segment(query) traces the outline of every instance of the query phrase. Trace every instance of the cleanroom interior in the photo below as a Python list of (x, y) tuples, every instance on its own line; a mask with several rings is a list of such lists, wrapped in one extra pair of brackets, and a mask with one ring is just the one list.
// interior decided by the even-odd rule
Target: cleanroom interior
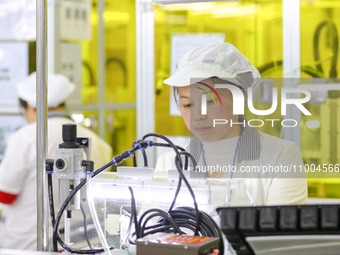
[[(73, 35), (69, 32), (63, 19), (68, 13), (67, 8), (70, 4), (70, 12), (75, 11), (68, 1), (62, 1), (61, 8), (49, 8), (49, 13), (60, 11), (60, 17), (54, 21), (60, 23), (49, 28), (49, 40), (54, 40), (54, 50), (48, 61), (54, 63), (54, 70), (68, 75), (77, 82), (77, 95), (69, 100), (68, 109), (77, 119), (103, 137), (113, 147), (115, 155), (128, 147), (136, 138), (137, 125), (136, 118), (136, 22), (134, 1), (105, 1), (101, 17), (98, 8), (100, 1), (88, 1), (90, 13), (88, 17), (90, 28), (82, 35)], [(145, 67), (154, 70), (154, 109), (149, 110), (155, 114), (153, 126), (156, 132), (169, 136), (189, 137), (190, 133), (186, 128), (180, 116), (170, 115), (170, 87), (164, 84), (163, 80), (171, 74), (171, 42), (173, 37), (179, 36), (186, 37), (195, 36), (197, 41), (210, 36), (232, 43), (259, 69), (263, 78), (273, 78), (278, 87), (283, 76), (283, 22), (282, 1), (252, 0), (225, 2), (201, 2), (163, 5), (153, 3), (154, 27), (154, 66)], [(306, 83), (313, 83), (315, 78), (336, 79), (339, 72), (338, 57), (338, 31), (340, 3), (331, 0), (307, 1), (302, 0), (300, 4), (301, 26), (299, 39), (301, 47), (301, 70), (295, 70)], [(339, 98), (338, 91), (330, 91), (325, 102), (316, 104), (308, 103), (308, 107), (313, 113), (312, 119), (302, 117), (300, 125), (301, 129), (301, 146), (304, 162), (318, 164), (334, 164), (339, 161), (338, 154), (340, 143), (338, 131), (339, 123)], [(8, 45), (27, 44), (23, 47), (28, 59), (27, 74), (35, 70), (35, 42), (32, 37), (34, 28), (23, 28), (22, 38), (3, 38), (1, 43), (5, 51)], [(339, 198), (339, 190), (334, 188), (338, 183), (337, 179), (313, 178), (309, 180), (309, 197), (330, 198)], [(6, 99), (1, 102), (1, 113), (4, 117), (17, 116), (15, 100)], [(281, 126), (262, 126), (259, 130), (280, 137)], [(2, 148), (5, 144), (7, 135), (17, 124), (13, 119), (13, 125), (2, 127)], [(2, 65), (2, 83), (6, 86), (9, 64)], [(267, 103), (254, 103), (259, 110), (269, 108)], [(270, 118), (281, 119), (280, 112), (276, 111)], [(99, 51), (103, 53), (103, 64), (99, 65)], [(27, 19), (32, 18), (32, 12), (27, 11)], [(252, 117), (249, 111), (245, 116)], [(132, 165), (131, 161), (123, 164)], [(59, 56), (60, 52), (68, 52)], [(71, 66), (74, 60), (75, 67)]]
[[(286, 0), (192, 1), (176, 4), (163, 4), (163, 0), (156, 1), (108, 0), (83, 0), (78, 3), (72, 0), (50, 1), (48, 3), (48, 71), (63, 73), (76, 83), (76, 90), (65, 106), (74, 120), (91, 129), (112, 146), (114, 156), (128, 149), (145, 130), (170, 137), (184, 145), (190, 138), (190, 134), (176, 108), (176, 104), (171, 97), (171, 88), (162, 82), (174, 72), (175, 52), (206, 42), (229, 42), (236, 46), (260, 72), (266, 83), (259, 89), (254, 107), (261, 110), (269, 109), (273, 102), (267, 89), (274, 87), (281, 89), (287, 80), (306, 85), (315, 84), (335, 84), (339, 82), (340, 64), (339, 48), (340, 18), (340, 0), (300, 0), (299, 36), (292, 38), (283, 30), (287, 25), (283, 5)], [(22, 1), (15, 9), (9, 1), (0, 1), (0, 7), (7, 11), (0, 19), (0, 29), (5, 31), (0, 37), (0, 88), (3, 87), (0, 97), (0, 157), (1, 161), (10, 134), (25, 124), (17, 103), (14, 84), (18, 79), (36, 70), (36, 59), (35, 22), (31, 22), (35, 14), (35, 1)], [(300, 146), (304, 163), (314, 167), (307, 171), (308, 199), (340, 199), (340, 179), (322, 172), (319, 168), (325, 164), (333, 166), (332, 171), (339, 172), (340, 156), (340, 91), (331, 89), (323, 93), (315, 94), (305, 106), (313, 116), (301, 115), (297, 140)], [(260, 131), (281, 138), (287, 138), (280, 124), (284, 117), (279, 103), (277, 110), (268, 116), (258, 116), (247, 109), (245, 116), (249, 119), (262, 120), (265, 124), (258, 127)], [(300, 61), (296, 69), (284, 72), (285, 40), (291, 40), (300, 46)], [(154, 150), (149, 164), (153, 167), (162, 150)], [(122, 166), (134, 166), (130, 159), (123, 162)], [(150, 58), (143, 65), (137, 61), (142, 57)], [(266, 119), (278, 120), (274, 126), (269, 125)], [(30, 26), (22, 25), (26, 17)], [(140, 20), (146, 23), (138, 27)], [(11, 20), (5, 26), (4, 20)], [(117, 171), (115, 166), (110, 171)]]

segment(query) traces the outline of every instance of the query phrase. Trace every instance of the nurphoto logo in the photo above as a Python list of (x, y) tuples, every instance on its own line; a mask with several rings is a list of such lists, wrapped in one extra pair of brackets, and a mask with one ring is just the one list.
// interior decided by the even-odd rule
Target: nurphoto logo
[[(309, 90), (301, 88), (281, 88), (281, 115), (285, 116), (287, 113), (287, 105), (294, 105), (305, 115), (313, 115), (302, 105), (311, 99), (311, 94)], [(199, 82), (200, 84), (205, 86), (211, 90), (215, 94), (219, 101), (222, 107), (222, 102), (220, 97), (216, 89), (221, 88), (227, 89), (231, 92), (233, 99), (233, 115), (243, 115), (245, 107), (245, 96), (241, 88), (234, 85), (226, 84), (216, 84), (214, 89), (212, 86)], [(263, 110), (255, 109), (252, 98), (253, 98), (253, 89), (248, 87), (247, 92), (247, 106), (250, 112), (254, 114), (263, 116), (273, 114), (277, 108), (278, 104), (278, 93), (277, 88), (272, 88), (272, 104), (269, 109)], [(198, 87), (197, 88), (202, 90), (207, 93), (201, 95), (201, 115), (207, 115), (207, 94), (211, 97), (215, 104), (216, 104), (215, 98), (210, 91), (204, 88)], [(293, 119), (286, 119), (281, 122), (282, 126), (287, 127), (294, 127), (298, 125), (297, 121)], [(260, 127), (264, 125), (264, 121), (259, 119), (248, 120), (248, 125), (256, 127)], [(229, 121), (231, 125), (233, 124), (231, 120), (230, 121), (223, 119), (214, 119), (214, 127), (219, 124), (227, 124)], [(306, 96), (302, 98), (289, 98), (287, 97), (292, 94), (303, 94)], [(266, 119), (265, 121), (271, 122), (274, 128), (274, 121), (281, 121), (278, 119)], [(245, 124), (245, 123), (234, 122), (234, 124)], [(258, 123), (258, 125), (254, 125), (254, 121)]]

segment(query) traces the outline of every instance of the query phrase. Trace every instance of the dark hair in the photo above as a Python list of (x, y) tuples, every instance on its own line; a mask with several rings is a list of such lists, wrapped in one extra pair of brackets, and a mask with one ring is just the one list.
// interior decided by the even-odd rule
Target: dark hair
[(175, 102), (179, 108), (178, 93), (178, 87), (174, 86), (172, 86), (173, 97)]
[(24, 99), (19, 98), (19, 103), (20, 107), (25, 108), (23, 109), (27, 109), (28, 105), (27, 101), (23, 100)]
[[(65, 107), (65, 105), (66, 107), (65, 102), (64, 102), (60, 104), (56, 107), (55, 108), (61, 107)], [(54, 108), (49, 108), (52, 109)]]
[[(229, 81), (226, 81), (224, 80), (214, 76), (215, 77), (210, 77), (210, 80), (211, 78), (214, 84), (221, 84), (228, 83), (236, 86), (242, 89), (243, 89), (243, 88)], [(175, 103), (176, 101), (177, 106), (179, 106), (178, 95), (178, 87), (176, 86), (172, 86), (172, 90)], [(225, 89), (222, 90), (226, 91)]]
[[(25, 108), (23, 109), (27, 109), (28, 105), (29, 105), (28, 102), (20, 98), (19, 99), (19, 103), (20, 107)], [(58, 105), (59, 106), (52, 108), (48, 108), (50, 109), (54, 109), (60, 107), (65, 107), (65, 102), (62, 103)]]

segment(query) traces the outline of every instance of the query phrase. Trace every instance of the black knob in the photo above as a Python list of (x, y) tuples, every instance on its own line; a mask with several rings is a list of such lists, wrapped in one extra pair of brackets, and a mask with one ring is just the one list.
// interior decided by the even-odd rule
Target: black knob
[(63, 124), (62, 129), (62, 137), (64, 142), (67, 143), (74, 143), (76, 142), (77, 134), (77, 128), (76, 124)]
[(56, 164), (57, 169), (61, 170), (65, 168), (65, 161), (62, 159), (57, 159)]
[(67, 124), (63, 124), (62, 127), (62, 135), (63, 143), (59, 144), (59, 148), (79, 148), (81, 147), (79, 143), (77, 143), (77, 128), (76, 124), (69, 123)]

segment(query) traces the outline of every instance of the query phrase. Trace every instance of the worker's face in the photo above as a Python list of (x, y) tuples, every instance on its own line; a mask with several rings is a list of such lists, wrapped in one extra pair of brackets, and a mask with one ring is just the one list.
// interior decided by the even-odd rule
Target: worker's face
[(24, 116), (27, 122), (30, 123), (36, 122), (36, 109), (28, 105), (24, 110)]
[[(233, 115), (233, 99), (229, 90), (223, 89), (216, 89), (222, 101), (222, 106), (220, 103), (216, 95), (206, 86), (197, 83), (190, 86), (182, 87), (178, 87), (179, 102), (180, 110), (185, 123), (188, 129), (203, 142), (211, 142), (233, 137), (238, 136), (240, 132), (240, 125), (230, 125), (231, 120), (234, 122), (238, 122), (239, 115)], [(202, 103), (202, 94), (207, 94), (207, 114), (203, 116), (201, 107)], [(226, 124), (214, 125), (214, 119), (223, 119), (229, 122)], [(207, 79), (200, 82), (214, 87), (213, 79)], [(204, 90), (209, 91), (214, 98), (216, 103), (213, 100)]]

